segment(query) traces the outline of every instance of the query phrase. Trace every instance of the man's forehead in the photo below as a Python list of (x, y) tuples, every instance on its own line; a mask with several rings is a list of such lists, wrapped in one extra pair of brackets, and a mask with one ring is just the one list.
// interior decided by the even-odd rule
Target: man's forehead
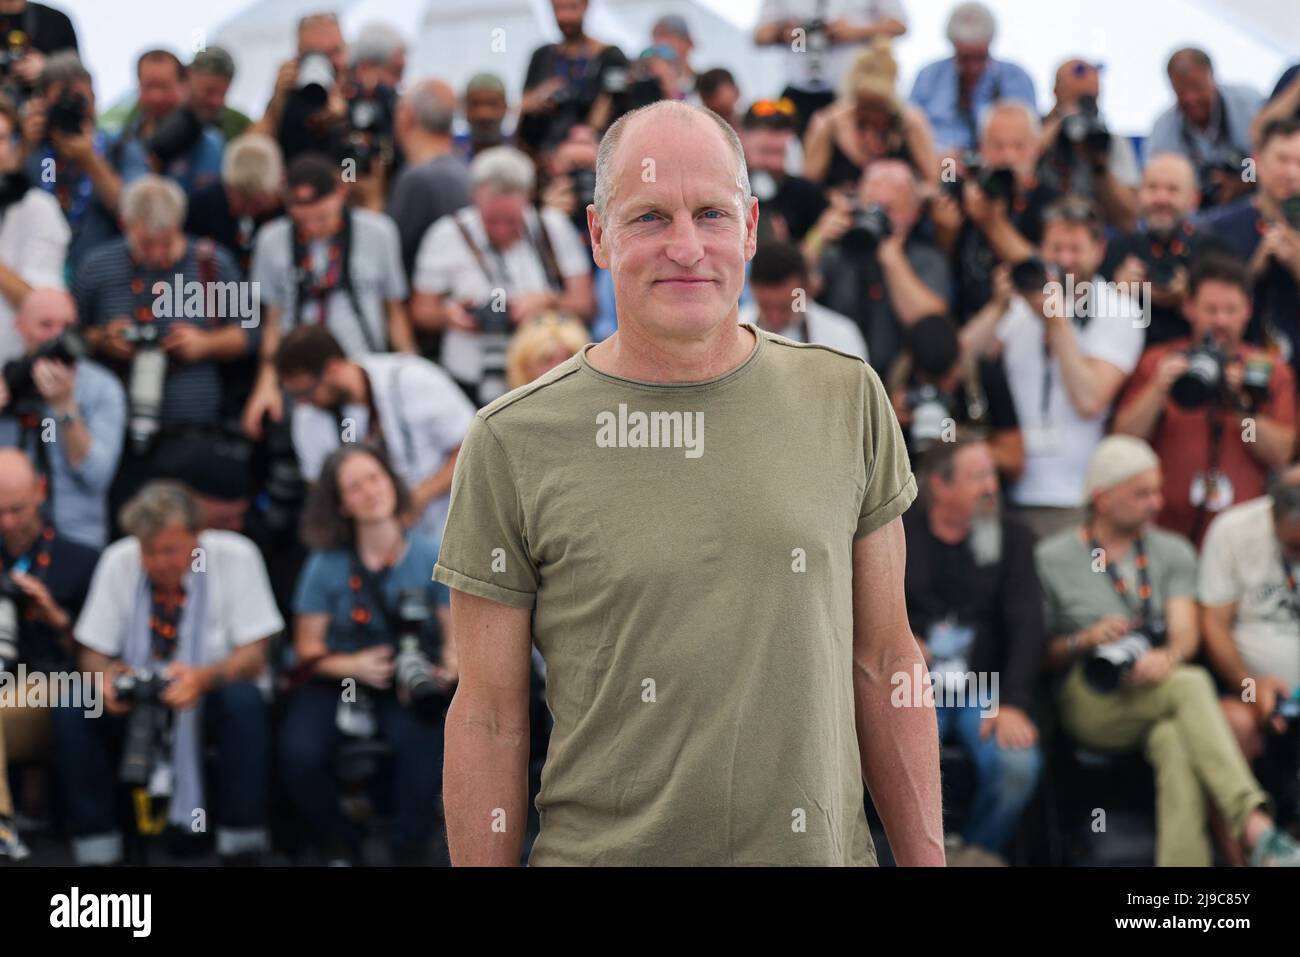
[(737, 159), (728, 143), (701, 123), (693, 123), (685, 143), (676, 138), (665, 143), (661, 121), (683, 125), (690, 122), (680, 117), (662, 117), (652, 116), (635, 123), (622, 137), (610, 161), (611, 184), (619, 201), (623, 203), (650, 201), (685, 192), (692, 196), (716, 194), (716, 198), (732, 197), (739, 187)]

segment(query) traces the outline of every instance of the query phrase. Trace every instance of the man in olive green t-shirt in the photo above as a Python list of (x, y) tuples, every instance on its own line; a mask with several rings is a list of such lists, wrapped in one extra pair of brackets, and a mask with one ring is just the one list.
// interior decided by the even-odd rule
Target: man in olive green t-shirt
[(925, 671), (908, 625), (902, 587), (905, 558), (900, 517), (917, 494), (900, 431), (878, 378), (860, 359), (821, 346), (798, 344), (735, 321), (745, 262), (753, 254), (757, 216), (734, 133), (709, 112), (670, 101), (628, 114), (605, 135), (598, 164), (596, 203), (587, 210), (596, 260), (613, 273), (620, 331), (478, 412), (461, 449), (436, 578), (453, 589), (452, 611), (461, 675), (446, 730), (445, 804), (450, 848), (457, 865), (518, 862), (526, 819), (527, 697), (530, 642), (544, 657), (553, 730), (537, 804), (541, 825), (530, 864), (874, 865), (876, 858), (863, 807), (864, 776), (900, 864), (943, 864), (936, 725), (931, 705), (890, 706), (898, 679)]

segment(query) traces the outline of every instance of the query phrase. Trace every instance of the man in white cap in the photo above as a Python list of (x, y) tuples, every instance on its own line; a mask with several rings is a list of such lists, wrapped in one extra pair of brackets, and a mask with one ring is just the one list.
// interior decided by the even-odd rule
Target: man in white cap
[(1063, 727), (1085, 746), (1114, 751), (1142, 748), (1155, 771), (1157, 814), (1156, 863), (1160, 866), (1209, 866), (1214, 858), (1206, 827), (1209, 795), (1254, 865), (1300, 866), (1300, 845), (1275, 826), (1269, 811), (1272, 801), (1252, 775), (1219, 708), (1209, 673), (1187, 663), (1197, 648), (1196, 556), (1188, 540), (1153, 525), (1161, 500), (1160, 462), (1145, 441), (1115, 434), (1101, 441), (1090, 462), (1085, 480), (1086, 516), (1084, 525), (1064, 530), (1039, 543), (1035, 556), (1045, 600), (1049, 664), (1059, 669), (1058, 692)]

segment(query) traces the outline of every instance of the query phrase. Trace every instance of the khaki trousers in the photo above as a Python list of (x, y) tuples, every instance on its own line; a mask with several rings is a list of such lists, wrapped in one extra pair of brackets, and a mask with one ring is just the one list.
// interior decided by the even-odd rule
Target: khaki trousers
[[(51, 733), (50, 708), (20, 707), (17, 703), (7, 704), (0, 700), (0, 816), (13, 816), (14, 807), (8, 783), (8, 760), (25, 761), (41, 758), (48, 753)], [(46, 679), (42, 676), (29, 675), (29, 685)], [(43, 692), (42, 699), (48, 701), (48, 695)]]

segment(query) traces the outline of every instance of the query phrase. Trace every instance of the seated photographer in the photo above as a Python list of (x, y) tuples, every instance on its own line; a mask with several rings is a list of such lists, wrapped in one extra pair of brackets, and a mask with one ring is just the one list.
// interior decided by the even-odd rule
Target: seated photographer
[(907, 16), (900, 0), (765, 0), (759, 12), (753, 41), (758, 47), (772, 46), (785, 47), (786, 85), (780, 95), (796, 104), (797, 135), (802, 137), (811, 117), (820, 109), (830, 105), (835, 97), (835, 87), (863, 46), (877, 38), (893, 39), (907, 32)]
[(1257, 91), (1245, 85), (1221, 84), (1216, 81), (1210, 56), (1202, 50), (1188, 47), (1178, 50), (1168, 59), (1167, 72), (1177, 102), (1157, 118), (1145, 146), (1147, 156), (1172, 151), (1187, 156), (1196, 168), (1202, 209), (1229, 203), (1251, 190), (1244, 174), (1246, 158), (1252, 154), (1252, 123), (1264, 101)]
[(1244, 343), (1242, 337), (1251, 314), (1250, 282), (1246, 267), (1232, 259), (1208, 255), (1194, 264), (1185, 307), (1192, 336), (1152, 347), (1143, 354), (1118, 403), (1113, 429), (1149, 441), (1162, 462), (1164, 506), (1157, 519), (1159, 525), (1200, 543), (1211, 518), (1231, 505), (1253, 499), (1265, 493), (1268, 472), (1290, 461), (1296, 436), (1295, 379), (1290, 367), (1274, 355)]
[(106, 544), (108, 529), (106, 497), (119, 463), (126, 426), (126, 396), (116, 376), (85, 356), (85, 346), (75, 330), (76, 308), (71, 296), (63, 289), (37, 289), (26, 294), (15, 323), (24, 348), (23, 356), (5, 365), (0, 385), (0, 445), (25, 450), (45, 483), (47, 515), (60, 535), (98, 549)]
[(504, 355), (512, 328), (535, 316), (558, 309), (588, 323), (596, 312), (591, 280), (592, 260), (572, 222), (559, 210), (544, 206), (539, 213), (531, 204), (535, 186), (535, 168), (523, 153), (509, 147), (498, 147), (478, 154), (470, 168), (473, 205), (441, 219), (426, 233), (417, 254), (411, 306), (412, 317), (422, 332), (442, 332), (440, 363), (477, 405), (485, 405), (505, 392)]
[(1056, 670), (1061, 724), (1073, 739), (1088, 747), (1111, 751), (1141, 750), (1155, 771), (1158, 866), (1211, 866), (1214, 857), (1206, 827), (1210, 801), (1220, 810), (1253, 866), (1300, 866), (1300, 845), (1273, 824), (1270, 798), (1252, 775), (1217, 704), (1212, 680), (1203, 668), (1186, 664), (1197, 648), (1196, 557), (1189, 541), (1152, 525), (1161, 504), (1160, 462), (1145, 442), (1130, 436), (1107, 436), (1089, 461), (1085, 488), (1088, 510), (1084, 522), (1038, 542), (1035, 558), (1045, 603), (1049, 666)]
[(860, 331), (853, 321), (818, 303), (812, 298), (807, 264), (799, 248), (790, 243), (770, 240), (759, 244), (750, 262), (749, 283), (752, 300), (738, 310), (738, 322), (755, 324), (766, 330), (800, 342), (818, 343), (867, 360), (867, 347)]
[(1096, 64), (1076, 58), (1065, 61), (1057, 70), (1054, 89), (1056, 100), (1052, 110), (1043, 118), (1043, 134), (1040, 146), (1039, 178), (1062, 194), (1072, 193), (1090, 198), (1098, 205), (1107, 223), (1121, 230), (1132, 230), (1137, 213), (1137, 188), (1140, 176), (1136, 153), (1128, 137), (1112, 135), (1099, 113), (1100, 71)]
[(1042, 259), (1033, 257), (997, 273), (993, 299), (961, 330), (964, 347), (981, 356), (1000, 353), (1021, 428), (1025, 457), (1024, 472), (1007, 493), (1019, 516), (1041, 538), (1079, 521), (1084, 500), (1082, 490), (1088, 460), (1104, 433), (1112, 403), (1141, 356), (1143, 335), (1136, 306), (1128, 298), (1110, 294), (1097, 271), (1105, 252), (1104, 227), (1093, 205), (1079, 197), (1067, 197), (1044, 212)]
[(1189, 263), (1203, 252), (1204, 236), (1193, 220), (1199, 198), (1194, 171), (1188, 158), (1176, 153), (1163, 153), (1148, 157), (1138, 192), (1138, 223), (1135, 231), (1117, 237), (1109, 243), (1102, 273), (1117, 283), (1151, 283), (1145, 340), (1147, 346), (1185, 337), (1190, 333), (1184, 311)]
[(470, 203), (469, 173), (465, 162), (453, 151), (452, 126), (456, 110), (456, 97), (451, 87), (439, 80), (426, 80), (405, 91), (397, 105), (394, 127), (396, 140), (407, 162), (395, 180), (387, 205), (388, 216), (396, 223), (401, 241), (402, 260), (406, 276), (411, 278), (419, 245), (429, 227), (441, 217), (464, 207)]
[[(253, 862), (266, 850), (270, 765), (266, 662), (268, 638), (283, 630), (260, 554), (251, 541), (234, 532), (203, 530), (194, 499), (177, 482), (150, 482), (124, 507), (119, 521), (128, 536), (110, 545), (101, 557), (74, 632), (82, 670), (103, 674), (103, 714), (93, 719), (74, 707), (53, 710), (57, 773), (76, 862), (81, 866), (120, 863), (123, 854), (122, 823), (115, 814), (117, 788), (124, 785), (134, 789), (138, 825), (146, 825), (140, 806), (151, 798), (168, 806), (156, 816), (188, 835), (208, 830), (207, 808), (216, 808), (216, 850), (226, 863)], [(210, 780), (203, 770), (205, 744), (216, 747), (215, 775)]]
[(223, 155), (221, 176), (218, 181), (198, 190), (190, 197), (184, 232), (197, 238), (208, 238), (225, 247), (234, 257), (245, 276), (251, 271), (255, 235), (262, 226), (283, 214), (282, 197), (284, 182), (284, 169), (279, 149), (274, 140), (262, 134), (249, 132), (229, 142)]
[[(1219, 701), (1247, 761), (1253, 765), (1292, 724), (1300, 699), (1300, 620), (1297, 603), (1295, 568), (1300, 562), (1300, 467), (1292, 467), (1273, 480), (1268, 495), (1228, 508), (1211, 522), (1201, 554), (1198, 585), (1200, 616), (1208, 661), (1226, 691)], [(1294, 747), (1279, 765), (1290, 765), (1291, 779), (1297, 775)]]
[(121, 132), (109, 148), (109, 158), (126, 184), (149, 172), (159, 173), (178, 183), (187, 196), (219, 179), (224, 141), (220, 133), (204, 124), (190, 104), (187, 68), (174, 54), (166, 50), (154, 49), (141, 54), (136, 63), (138, 89), (136, 102)]
[(989, 53), (996, 31), (996, 22), (991, 11), (979, 2), (964, 2), (954, 7), (947, 22), (946, 35), (953, 48), (953, 56), (924, 66), (916, 76), (909, 100), (928, 117), (940, 155), (954, 154), (973, 149), (982, 137), (981, 126), (984, 114), (1001, 100), (1017, 101), (1032, 109), (1036, 101), (1033, 83), (1026, 70), (1011, 62), (995, 59)]
[(907, 163), (920, 181), (928, 183), (938, 181), (939, 163), (928, 122), (919, 108), (903, 102), (897, 93), (897, 67), (888, 39), (875, 40), (859, 54), (844, 79), (842, 98), (813, 115), (803, 142), (805, 156), (803, 174), (828, 191), (858, 184), (866, 167), (881, 159), (896, 159)]
[(358, 861), (361, 839), (342, 811), (334, 762), (342, 737), (380, 737), (393, 748), (395, 821), (390, 839), (396, 864), (426, 864), (438, 824), (436, 807), (441, 792), (443, 724), (457, 676), (456, 655), (451, 639), (448, 589), (430, 579), (429, 569), (438, 557), (436, 544), (419, 533), (405, 531), (400, 517), (408, 508), (406, 487), (381, 455), (365, 447), (345, 447), (327, 457), (303, 515), (302, 535), (313, 551), (300, 578), (294, 602), (294, 648), (297, 675), (308, 680), (288, 696), (279, 748), (283, 785), (329, 860)]
[(518, 109), (516, 140), (520, 148), (535, 154), (552, 135), (555, 128), (564, 128), (574, 123), (590, 123), (594, 105), (601, 93), (625, 79), (629, 61), (618, 46), (604, 43), (584, 33), (584, 21), (587, 11), (587, 0), (550, 0), (560, 39), (559, 43), (547, 43), (534, 50), (528, 62)]
[(395, 224), (383, 213), (347, 207), (338, 166), (321, 154), (302, 154), (290, 164), (287, 176), (286, 204), (289, 214), (265, 225), (255, 237), (251, 279), (261, 287), (260, 366), (256, 384), (243, 413), (244, 432), (255, 439), (262, 436), (264, 415), (276, 423), (283, 421), (283, 401), (273, 362), (281, 338), (304, 323), (326, 327), (352, 357), (395, 350), (414, 353), (415, 344), (406, 309), (407, 286), (402, 267), (400, 240)]
[(591, 339), (585, 325), (572, 318), (556, 313), (549, 313), (536, 318), (518, 328), (512, 338), (507, 354), (507, 385), (512, 390), (530, 383), (579, 352)]
[(805, 241), (804, 250), (823, 250), (819, 264), (824, 283), (817, 298), (829, 308), (853, 320), (864, 337), (872, 366), (883, 374), (898, 353), (906, 329), (925, 316), (948, 312), (952, 281), (945, 258), (917, 229), (923, 213), (918, 185), (910, 167), (898, 160), (880, 160), (868, 167), (854, 201), (833, 194), (831, 205)]
[[(86, 596), (98, 554), (96, 550), (66, 538), (47, 523), (42, 514), (45, 498), (44, 485), (24, 453), (13, 449), (0, 449), (0, 672), (17, 675), (19, 665), (26, 669), (29, 693), (36, 690), (48, 702), (47, 674), (74, 669), (71, 628)], [(0, 859), (19, 860), (25, 855), (13, 821), (15, 808), (8, 786), (7, 761), (27, 763), (44, 759), (49, 754), (50, 710), (0, 694)]]
[[(116, 216), (123, 182), (107, 156), (111, 137), (95, 127), (95, 99), (91, 76), (73, 51), (65, 51), (49, 56), (42, 71), (36, 93), (25, 102), (21, 115), (21, 146), (28, 183), (53, 195), (58, 201), (71, 232), (66, 254), (66, 275), (71, 275), (89, 250), (118, 235)], [(54, 176), (45, 175), (52, 165)]]
[(1058, 192), (1035, 178), (1041, 128), (1038, 116), (1027, 104), (1016, 101), (997, 101), (985, 111), (980, 124), (979, 155), (967, 157), (961, 165), (962, 175), (944, 181), (930, 203), (929, 215), (934, 224), (934, 241), (952, 260), (956, 283), (955, 317), (960, 327), (989, 302), (993, 292), (992, 270), (1000, 263), (1018, 263), (1032, 255), (1043, 237), (1043, 215), (1047, 207), (1061, 197)]
[(787, 173), (787, 165), (794, 139), (795, 107), (790, 100), (756, 100), (747, 110), (740, 124), (740, 133), (752, 193), (760, 202), (759, 237), (761, 243), (769, 238), (784, 242), (801, 243), (827, 206), (822, 190), (807, 178)]
[(1254, 156), (1257, 185), (1255, 192), (1228, 205), (1210, 211), (1199, 220), (1208, 244), (1218, 245), (1233, 256), (1249, 263), (1253, 286), (1254, 312), (1247, 337), (1254, 343), (1275, 347), (1300, 375), (1300, 313), (1295, 307), (1300, 298), (1300, 117), (1266, 125)]
[[(106, 243), (87, 257), (74, 276), (72, 291), (90, 352), (118, 375), (126, 389), (128, 404), (127, 443), (109, 495), (110, 521), (124, 501), (189, 443), (209, 441), (222, 427), (222, 366), (249, 354), (257, 333), (254, 307), (241, 292), (241, 275), (228, 251), (208, 241), (189, 239), (182, 230), (186, 209), (185, 195), (174, 181), (147, 173), (125, 188), (120, 205), (124, 238)], [(200, 306), (192, 290), (203, 290)]]
[(464, 131), (456, 134), (455, 139), (457, 155), (469, 164), (479, 152), (501, 145), (512, 145), (514, 135), (506, 133), (505, 124), (506, 118), (510, 111), (504, 84), (496, 74), (487, 72), (475, 73), (467, 82), (461, 100), (465, 126)]
[(251, 128), (277, 140), (287, 165), (300, 154), (311, 152), (335, 155), (347, 134), (349, 113), (344, 84), (348, 76), (348, 51), (336, 13), (307, 14), (299, 19), (296, 31), (296, 56), (279, 66), (272, 95), (263, 116)]
[(216, 130), (225, 144), (229, 144), (248, 130), (252, 123), (251, 118), (228, 104), (226, 98), (235, 75), (235, 62), (229, 51), (220, 46), (210, 45), (196, 52), (188, 69), (189, 105), (203, 126)]
[[(908, 618), (935, 682), (936, 712), (941, 739), (956, 739), (975, 765), (976, 787), (962, 835), (965, 844), (1003, 855), (1037, 784), (1042, 760), (1036, 728), (1028, 713), (1045, 645), (1042, 602), (1034, 567), (1033, 540), (1028, 529), (1000, 514), (998, 480), (992, 449), (983, 441), (959, 431), (953, 441), (935, 443), (921, 459), (922, 507), (908, 510), (903, 519), (909, 561), (905, 581)], [(977, 700), (976, 676), (999, 675), (989, 700)]]
[(992, 456), (1000, 479), (1011, 483), (1024, 472), (1025, 452), (1014, 402), (1001, 361), (963, 353), (956, 329), (945, 315), (935, 315), (921, 319), (907, 330), (904, 349), (888, 372), (886, 380), (891, 401), (906, 440), (909, 457), (915, 462), (936, 443), (950, 442), (961, 425), (979, 431)]
[(32, 186), (21, 166), (21, 157), (15, 141), (20, 122), (10, 102), (0, 95), (0, 364), (24, 354), (24, 344), (14, 328), (14, 314), (34, 286), (59, 287), (64, 285), (64, 267), (70, 232), (57, 201), (48, 193)]
[(287, 396), (293, 401), (292, 435), (302, 477), (308, 482), (317, 481), (324, 459), (343, 444), (366, 441), (383, 450), (410, 489), (411, 514), (404, 517), (435, 543), (440, 542), (447, 513), (452, 476), (460, 445), (476, 410), (441, 368), (424, 357), (400, 353), (364, 355), (352, 361), (331, 334), (320, 326), (304, 326), (289, 334), (282, 342), (275, 359), (277, 373)]

